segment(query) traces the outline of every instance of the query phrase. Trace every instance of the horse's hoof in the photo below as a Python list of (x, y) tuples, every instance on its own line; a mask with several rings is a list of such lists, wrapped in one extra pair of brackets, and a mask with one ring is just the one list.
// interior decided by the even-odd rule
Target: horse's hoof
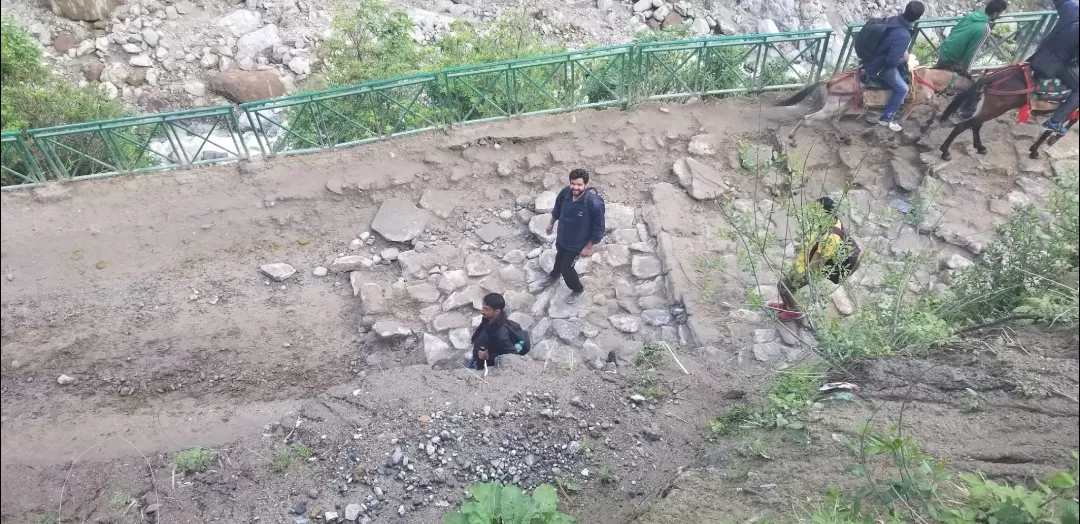
[(976, 150), (978, 154), (982, 154), (983, 155), (987, 154), (988, 150), (989, 149), (984, 146), (982, 147), (977, 147)]
[(1039, 155), (1038, 151), (1031, 151), (1029, 154), (1029, 158), (1034, 159), (1040, 159), (1040, 155)]
[(951, 154), (947, 151), (942, 151), (941, 156), (943, 160), (947, 161), (951, 160)]

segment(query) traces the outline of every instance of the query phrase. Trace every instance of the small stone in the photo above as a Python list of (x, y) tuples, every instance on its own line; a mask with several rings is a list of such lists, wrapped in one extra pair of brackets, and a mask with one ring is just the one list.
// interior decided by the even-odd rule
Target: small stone
[(185, 83), (183, 89), (189, 94), (193, 96), (200, 97), (204, 96), (206, 93), (206, 86), (201, 82), (192, 80)]
[(496, 266), (495, 261), (488, 255), (474, 252), (467, 256), (465, 261), (466, 273), (471, 277), (475, 277), (487, 275), (493, 272)]
[(671, 323), (673, 317), (670, 311), (657, 309), (648, 309), (643, 311), (641, 315), (646, 324), (652, 326), (665, 326)]
[(387, 320), (374, 322), (373, 330), (380, 338), (384, 339), (405, 337), (411, 335), (412, 331), (397, 321)]
[(656, 429), (650, 426), (647, 426), (642, 429), (642, 433), (646, 440), (651, 441), (657, 441), (661, 440), (661, 436), (660, 432)]
[(313, 273), (314, 276), (319, 277), (323, 277), (327, 276), (328, 272), (328, 269), (324, 267), (319, 266), (319, 267), (314, 268)]
[(58, 377), (57, 382), (60, 385), (69, 385), (75, 383), (76, 379), (70, 376), (62, 374)]
[(636, 316), (625, 314), (609, 317), (609, 321), (614, 328), (623, 333), (632, 334), (638, 332), (641, 327), (641, 320)]
[(284, 263), (273, 263), (260, 266), (260, 270), (262, 273), (276, 282), (281, 282), (293, 276), (296, 272), (295, 268), (288, 264)]
[(389, 261), (393, 261), (397, 260), (400, 252), (397, 248), (392, 247), (384, 249), (380, 252), (380, 256), (385, 260)]
[(361, 515), (362, 509), (360, 504), (347, 504), (344, 510), (344, 514), (345, 520), (350, 521), (357, 521)]

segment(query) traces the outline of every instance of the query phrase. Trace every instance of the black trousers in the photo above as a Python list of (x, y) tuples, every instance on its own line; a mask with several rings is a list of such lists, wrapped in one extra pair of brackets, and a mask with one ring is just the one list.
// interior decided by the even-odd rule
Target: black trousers
[(550, 274), (552, 278), (558, 279), (561, 275), (569, 289), (574, 292), (583, 292), (583, 287), (578, 274), (575, 269), (574, 265), (580, 253), (567, 250), (557, 246), (557, 250), (555, 260), (554, 267)]

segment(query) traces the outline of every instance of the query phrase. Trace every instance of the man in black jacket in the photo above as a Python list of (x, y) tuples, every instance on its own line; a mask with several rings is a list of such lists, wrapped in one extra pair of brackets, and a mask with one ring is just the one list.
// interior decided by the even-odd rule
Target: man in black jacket
[(1044, 127), (1060, 134), (1065, 134), (1067, 130), (1064, 124), (1065, 118), (1075, 110), (1080, 102), (1080, 88), (1078, 74), (1078, 49), (1080, 45), (1080, 13), (1077, 0), (1053, 0), (1054, 6), (1058, 13), (1058, 19), (1055, 25), (1040, 44), (1036, 51), (1028, 60), (1036, 74), (1042, 78), (1057, 78), (1071, 90), (1071, 94), (1059, 106), (1053, 115), (1044, 123)]
[(494, 366), (497, 356), (505, 354), (519, 354), (522, 348), (507, 325), (507, 316), (505, 310), (505, 301), (503, 295), (496, 293), (489, 293), (483, 299), (481, 312), (482, 318), (481, 322), (472, 335), (473, 354), (469, 367), (473, 369), (482, 369), (486, 366)]
[(562, 276), (571, 293), (566, 299), (567, 303), (576, 303), (585, 292), (574, 265), (579, 256), (591, 256), (592, 248), (602, 240), (605, 232), (605, 205), (603, 200), (589, 185), (589, 172), (578, 167), (569, 173), (569, 184), (558, 194), (552, 213), (552, 217), (546, 231), (549, 236), (553, 232), (555, 223), (558, 222), (558, 233), (556, 243), (556, 255), (554, 267), (544, 284), (549, 285)]

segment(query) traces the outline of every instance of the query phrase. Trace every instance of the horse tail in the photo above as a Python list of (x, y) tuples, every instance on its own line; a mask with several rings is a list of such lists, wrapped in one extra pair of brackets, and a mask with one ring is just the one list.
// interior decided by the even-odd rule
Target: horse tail
[(975, 96), (992, 78), (996, 76), (996, 72), (985, 75), (974, 83), (971, 87), (955, 96), (946, 107), (939, 118), (939, 123), (943, 123), (947, 120), (968, 100)]
[(792, 106), (804, 100), (814, 91), (822, 85), (825, 81), (822, 81), (808, 86), (794, 95), (782, 101), (778, 102), (778, 105), (783, 106)]

